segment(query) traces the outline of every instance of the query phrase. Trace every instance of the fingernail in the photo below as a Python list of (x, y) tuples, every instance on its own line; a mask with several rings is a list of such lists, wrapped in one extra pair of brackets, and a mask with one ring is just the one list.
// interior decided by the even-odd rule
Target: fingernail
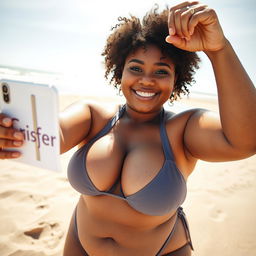
[(21, 146), (22, 144), (22, 142), (18, 141), (14, 141), (13, 144), (15, 146)]
[(171, 28), (169, 28), (169, 33), (170, 35), (174, 35), (174, 30)]
[(12, 157), (16, 158), (20, 156), (22, 154), (19, 152), (14, 152), (10, 155), (12, 155)]
[(171, 43), (173, 41), (171, 39), (173, 38), (171, 36), (167, 36), (165, 40), (167, 43)]
[(6, 117), (6, 119), (5, 117), (2, 121), (5, 126), (9, 126), (11, 123), (11, 119)]
[(13, 136), (15, 136), (13, 137), (19, 140), (22, 140), (23, 138), (23, 137), (22, 133), (16, 132), (15, 132)]

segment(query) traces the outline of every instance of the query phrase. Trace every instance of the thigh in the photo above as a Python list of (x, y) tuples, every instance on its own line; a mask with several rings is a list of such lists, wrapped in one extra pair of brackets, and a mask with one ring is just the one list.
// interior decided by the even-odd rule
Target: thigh
[(191, 247), (189, 243), (186, 244), (180, 248), (174, 251), (163, 255), (164, 256), (191, 256)]
[(72, 217), (66, 239), (65, 243), (63, 256), (89, 256), (85, 251), (82, 246), (79, 240), (77, 232), (76, 222), (76, 218), (75, 213), (76, 215), (76, 210), (75, 210)]

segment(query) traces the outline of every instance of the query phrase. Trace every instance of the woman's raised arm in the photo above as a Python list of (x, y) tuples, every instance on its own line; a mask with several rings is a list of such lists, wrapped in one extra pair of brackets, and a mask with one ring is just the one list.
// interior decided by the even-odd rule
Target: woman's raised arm
[(194, 157), (205, 160), (214, 161), (220, 161), (240, 159), (255, 154), (256, 150), (256, 90), (253, 84), (239, 60), (230, 43), (225, 37), (221, 27), (216, 12), (210, 8), (197, 2), (192, 2), (188, 4), (184, 3), (180, 4), (170, 9), (169, 20), (169, 25), (170, 35), (166, 38), (166, 42), (174, 44), (177, 47), (189, 51), (204, 51), (211, 61), (215, 75), (218, 93), (220, 117), (207, 111), (199, 110), (194, 112), (190, 117), (187, 123), (184, 135), (184, 140), (186, 148)]

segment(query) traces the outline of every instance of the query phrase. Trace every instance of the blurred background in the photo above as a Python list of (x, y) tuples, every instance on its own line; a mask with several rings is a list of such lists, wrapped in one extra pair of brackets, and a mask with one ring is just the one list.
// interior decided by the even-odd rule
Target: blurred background
[[(97, 94), (107, 95), (114, 93), (104, 78), (104, 72), (102, 64), (103, 59), (101, 55), (106, 39), (110, 32), (111, 27), (115, 25), (119, 16), (137, 15), (141, 17), (157, 3), (161, 9), (174, 5), (183, 1), (151, 0), (144, 1), (132, 0), (127, 1), (113, 0), (104, 1), (66, 0), (0, 0), (0, 78), (16, 78), (28, 80), (54, 83), (61, 93), (92, 95)], [(226, 36), (231, 42), (245, 68), (254, 82), (256, 81), (255, 62), (256, 21), (255, 14), (256, 4), (255, 0), (206, 0), (202, 2), (216, 10)], [(202, 60), (201, 67), (196, 76), (196, 83), (191, 90), (193, 93), (208, 96), (216, 96), (215, 82), (210, 63), (203, 53), (199, 53)]]

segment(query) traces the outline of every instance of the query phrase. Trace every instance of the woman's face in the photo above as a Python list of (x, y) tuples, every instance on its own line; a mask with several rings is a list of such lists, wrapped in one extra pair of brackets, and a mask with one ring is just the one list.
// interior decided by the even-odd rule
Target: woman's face
[(153, 45), (147, 45), (146, 49), (141, 47), (134, 52), (129, 54), (126, 59), (121, 81), (121, 89), (126, 99), (127, 106), (137, 112), (144, 113), (150, 113), (157, 112), (161, 109), (163, 104), (168, 100), (173, 90), (175, 79), (175, 69), (173, 64), (170, 59), (164, 56), (159, 48)]

